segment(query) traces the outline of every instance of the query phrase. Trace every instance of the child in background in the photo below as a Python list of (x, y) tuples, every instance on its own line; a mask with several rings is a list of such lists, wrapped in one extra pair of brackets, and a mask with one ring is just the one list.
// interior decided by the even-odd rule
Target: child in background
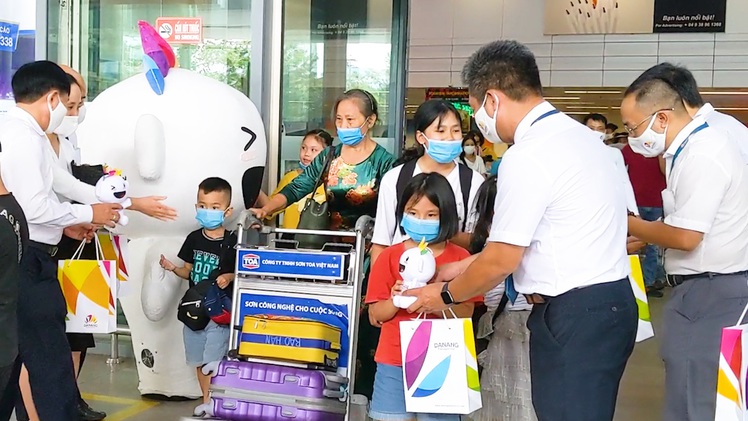
[[(201, 228), (189, 234), (177, 256), (186, 263), (180, 268), (162, 255), (160, 262), (162, 268), (190, 281), (190, 287), (200, 282), (210, 282), (214, 278), (219, 288), (227, 289), (227, 294), (231, 295), (232, 283), (234, 279), (232, 260), (236, 260), (232, 249), (237, 242), (237, 236), (223, 227), (224, 219), (232, 214), (231, 202), (232, 190), (230, 185), (226, 180), (214, 177), (204, 180), (199, 186), (196, 205), (197, 213), (196, 218), (200, 224)], [(201, 370), (204, 365), (221, 359), (228, 353), (229, 339), (229, 328), (211, 321), (202, 331), (194, 331), (185, 325), (183, 330), (186, 360), (189, 365), (196, 367), (197, 376), (203, 396), (203, 404), (209, 404), (209, 395), (210, 377), (203, 374)], [(195, 409), (195, 415), (200, 415), (205, 412), (202, 404)]]
[[(391, 298), (401, 292), (402, 286), (399, 265), (400, 257), (406, 250), (416, 247), (421, 240), (425, 240), (436, 258), (437, 266), (461, 260), (470, 256), (466, 250), (449, 242), (459, 229), (458, 218), (453, 190), (446, 178), (437, 173), (422, 173), (415, 176), (407, 185), (400, 200), (396, 213), (401, 232), (409, 237), (403, 242), (384, 249), (371, 270), (366, 298), (372, 318), (382, 324), (381, 333), (375, 356), (377, 367), (369, 416), (375, 420), (391, 420), (396, 419), (425, 421), (430, 420), (460, 420), (460, 415), (436, 414), (415, 414), (406, 412), (402, 370), (400, 334), (400, 322), (415, 318), (405, 310), (395, 307)], [(478, 297), (468, 302), (457, 305), (452, 308), (457, 317), (470, 318), (476, 301), (482, 300)], [(444, 317), (440, 312), (435, 318)]]
[[(328, 147), (332, 146), (333, 140), (332, 136), (327, 132), (321, 129), (314, 129), (305, 134), (300, 147), (300, 153), (299, 168), (289, 171), (281, 178), (276, 189), (270, 196), (278, 194), (282, 189), (293, 181), (314, 159), (317, 155)], [(291, 229), (296, 229), (298, 225), (301, 213), (307, 201), (312, 195), (310, 194), (297, 202), (286, 207), (283, 212), (282, 224), (282, 228)], [(317, 202), (322, 203), (326, 200), (322, 185), (313, 196)], [(267, 203), (268, 197), (261, 191), (257, 206), (261, 207)], [(267, 219), (273, 219), (277, 214), (268, 217)]]
[[(530, 333), (526, 326), (532, 305), (528, 304), (523, 294), (518, 294), (514, 302), (509, 301), (505, 292), (506, 282), (502, 282), (490, 291), (485, 294), (484, 301), (488, 310), (480, 319), (476, 335), (478, 339), (489, 338), (487, 349), (478, 356), (479, 363), (483, 368), (481, 379), (482, 408), (469, 416), (472, 421), (510, 420), (515, 421), (537, 421), (532, 402), (529, 357), (529, 339)], [(475, 206), (475, 213), (468, 222), (469, 228), (473, 233), (470, 250), (473, 255), (483, 250), (488, 237), (493, 217), (497, 185), (497, 176), (491, 176), (483, 183), (477, 194)]]

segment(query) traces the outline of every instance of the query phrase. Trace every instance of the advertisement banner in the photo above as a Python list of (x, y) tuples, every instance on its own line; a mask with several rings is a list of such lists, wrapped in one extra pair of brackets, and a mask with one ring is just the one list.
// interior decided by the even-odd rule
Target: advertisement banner
[(289, 317), (313, 320), (337, 327), (341, 330), (341, 345), (339, 365), (339, 369), (346, 369), (348, 365), (347, 355), (350, 344), (348, 333), (350, 316), (350, 309), (344, 297), (323, 297), (306, 294), (297, 294), (266, 292), (259, 293), (242, 291), (239, 296), (241, 304), (239, 322), (243, 321), (245, 316), (262, 316)]
[(321, 280), (343, 280), (345, 272), (345, 254), (340, 253), (308, 252), (273, 250), (263, 250), (251, 249), (249, 250), (239, 250), (237, 260), (237, 273), (255, 276), (269, 276), (286, 277)]
[(0, 1), (0, 122), (4, 118), (7, 111), (15, 106), (11, 86), (12, 76), (19, 67), (36, 59), (36, 1)]
[(725, 32), (726, 0), (629, 0), (625, 1), (617, 0), (546, 0), (545, 13), (545, 35), (603, 34), (673, 33)]

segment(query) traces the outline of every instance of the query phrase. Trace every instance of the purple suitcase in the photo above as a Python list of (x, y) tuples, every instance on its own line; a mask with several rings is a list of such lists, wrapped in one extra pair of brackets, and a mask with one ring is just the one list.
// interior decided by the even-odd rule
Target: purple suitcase
[(212, 415), (224, 419), (234, 421), (344, 421), (346, 404), (338, 400), (343, 394), (341, 387), (348, 381), (344, 377), (328, 372), (267, 364), (256, 362), (232, 361), (222, 361), (211, 368), (214, 373), (211, 382)]

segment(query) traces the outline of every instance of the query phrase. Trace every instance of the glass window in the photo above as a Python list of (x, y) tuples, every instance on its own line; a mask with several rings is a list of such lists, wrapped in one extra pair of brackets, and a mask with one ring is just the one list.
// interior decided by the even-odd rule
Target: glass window
[[(202, 42), (191, 44), (172, 43), (179, 67), (189, 69), (224, 82), (249, 95), (249, 78), (251, 37), (250, 26), (251, 0), (220, 0), (209, 2), (189, 0), (131, 1), (115, 0), (73, 0), (80, 3), (80, 29), (78, 42), (74, 39), (72, 49), (79, 49), (78, 60), (72, 66), (79, 69), (88, 83), (88, 96), (91, 100), (99, 93), (118, 82), (141, 72), (143, 52), (137, 22), (142, 19), (156, 26), (157, 18), (166, 17), (176, 18), (197, 17), (202, 18)], [(50, 36), (49, 53), (57, 52), (59, 48), (57, 37)], [(60, 36), (65, 37), (63, 25), (59, 25)], [(50, 10), (50, 18), (57, 15)]]
[(393, 45), (393, 39), (404, 42), (406, 34), (400, 33), (405, 16), (400, 16), (401, 0), (286, 0), (284, 9), (283, 78), (281, 115), (283, 130), (280, 152), (279, 174), (283, 174), (298, 167), (300, 143), (305, 132), (322, 127), (335, 137), (335, 126), (332, 111), (336, 98), (346, 90), (354, 88), (364, 89), (372, 93), (379, 105), (379, 121), (374, 131), (374, 139), (395, 154), (403, 140), (397, 139), (398, 125), (402, 124), (402, 107), (390, 107), (393, 98), (402, 97), (397, 81), (403, 70), (397, 63), (402, 60), (399, 45)]
[(14, 106), (11, 83), (12, 77), (16, 70), (24, 64), (34, 61), (36, 56), (36, 1), (0, 1), (0, 120), (5, 112)]

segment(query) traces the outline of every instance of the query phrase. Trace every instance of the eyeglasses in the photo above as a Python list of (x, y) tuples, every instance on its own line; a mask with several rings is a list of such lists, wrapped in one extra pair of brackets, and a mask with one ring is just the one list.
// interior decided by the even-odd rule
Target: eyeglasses
[(635, 127), (629, 128), (625, 123), (624, 125), (624, 129), (628, 132), (630, 136), (635, 137), (634, 133), (641, 125), (648, 121), (659, 113), (664, 112), (670, 111), (674, 111), (674, 108), (668, 108), (664, 109), (661, 109), (656, 111), (648, 116), (643, 120), (634, 126)]

